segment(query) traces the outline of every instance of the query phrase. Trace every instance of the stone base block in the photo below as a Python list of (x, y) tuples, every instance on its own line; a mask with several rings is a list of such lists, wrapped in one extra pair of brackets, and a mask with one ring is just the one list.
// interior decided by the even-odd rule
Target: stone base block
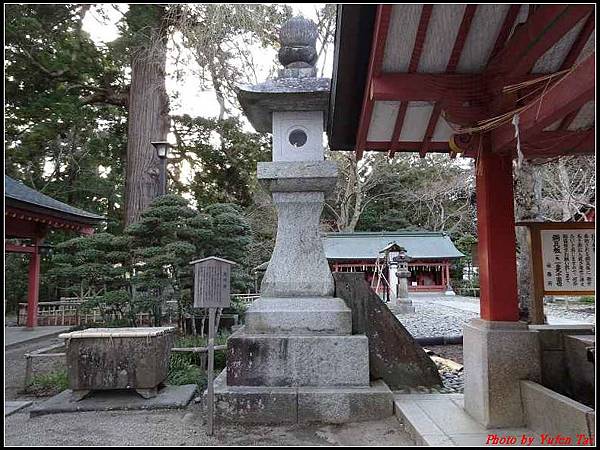
[(525, 418), (521, 399), (520, 380), (540, 381), (540, 354), (539, 343), (536, 333), (528, 330), (526, 323), (516, 322), (502, 322), (486, 321), (478, 318), (472, 320), (464, 327), (463, 344), (465, 383), (464, 394), (466, 411), (478, 422), (486, 428), (518, 427), (525, 425)]
[(368, 338), (363, 335), (329, 336), (325, 335), (317, 336), (250, 334), (243, 329), (230, 336), (227, 342), (228, 349), (227, 384), (231, 386), (355, 386), (369, 386), (369, 361)]
[(450, 289), (451, 290), (446, 290), (444, 293), (445, 296), (454, 296), (456, 295), (454, 291)]
[(299, 387), (227, 386), (225, 370), (215, 379), (215, 413), (217, 421), (229, 423), (276, 424), (305, 423), (313, 422), (326, 423), (343, 423), (376, 420), (393, 415), (393, 394), (383, 381), (376, 381), (372, 385), (360, 388), (344, 387), (314, 388)]
[(590, 428), (589, 416), (594, 414), (594, 410), (580, 403), (533, 382), (527, 381), (521, 381), (521, 389), (528, 427), (541, 433), (558, 434), (571, 437), (577, 443), (577, 435), (591, 436), (594, 432), (594, 428)]
[(342, 423), (375, 420), (381, 419), (393, 415), (393, 394), (387, 385), (382, 380), (376, 380), (369, 387), (357, 388), (346, 387), (324, 388), (308, 388), (304, 387), (298, 388), (298, 423), (316, 422), (325, 423)]
[(269, 298), (261, 297), (245, 312), (246, 333), (261, 334), (265, 333), (276, 334), (316, 334), (349, 335), (352, 331), (352, 313), (341, 298), (325, 297), (299, 298)]
[(226, 380), (226, 369), (224, 369), (214, 382), (215, 408), (215, 416), (218, 421), (232, 423), (252, 423), (275, 424), (297, 423), (297, 389), (290, 387), (268, 387), (270, 388), (251, 386), (228, 386)]

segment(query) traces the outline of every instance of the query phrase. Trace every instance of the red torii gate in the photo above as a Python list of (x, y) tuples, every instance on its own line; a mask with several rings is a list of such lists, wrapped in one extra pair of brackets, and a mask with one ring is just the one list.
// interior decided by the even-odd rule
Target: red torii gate
[(37, 318), (39, 289), (41, 251), (44, 239), (52, 228), (74, 231), (86, 235), (93, 234), (94, 230), (93, 226), (104, 220), (104, 217), (68, 205), (43, 194), (5, 175), (5, 239), (26, 239), (32, 242), (28, 245), (22, 245), (11, 243), (5, 241), (5, 252), (25, 253), (30, 255), (28, 278), (28, 301), (27, 328), (33, 328), (37, 326)]

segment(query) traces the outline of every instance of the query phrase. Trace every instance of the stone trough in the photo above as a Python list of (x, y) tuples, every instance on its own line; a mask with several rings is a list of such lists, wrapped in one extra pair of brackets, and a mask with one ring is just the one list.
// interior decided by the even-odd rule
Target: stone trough
[(81, 400), (92, 391), (132, 389), (146, 399), (157, 396), (158, 387), (167, 379), (169, 358), (174, 339), (174, 327), (152, 327), (148, 328), (94, 328), (62, 334), (58, 336), (66, 340), (66, 351), (69, 385), (74, 400)]

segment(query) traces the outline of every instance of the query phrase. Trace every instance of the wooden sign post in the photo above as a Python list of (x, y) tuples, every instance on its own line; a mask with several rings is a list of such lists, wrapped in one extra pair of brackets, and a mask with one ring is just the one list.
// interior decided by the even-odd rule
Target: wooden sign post
[(520, 222), (515, 225), (528, 227), (534, 289), (534, 295), (531, 314), (531, 324), (544, 324), (543, 300), (545, 295), (581, 296), (595, 294), (595, 222)]
[(209, 313), (208, 351), (207, 396), (207, 435), (213, 435), (214, 431), (214, 386), (213, 382), (214, 362), (215, 313), (217, 308), (224, 308), (230, 306), (230, 277), (231, 267), (237, 263), (216, 257), (209, 257), (193, 261), (190, 264), (194, 266), (194, 307), (201, 308), (207, 308)]

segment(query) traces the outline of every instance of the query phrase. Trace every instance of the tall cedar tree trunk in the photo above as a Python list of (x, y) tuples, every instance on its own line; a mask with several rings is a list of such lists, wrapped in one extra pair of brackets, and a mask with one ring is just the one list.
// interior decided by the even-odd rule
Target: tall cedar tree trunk
[(125, 222), (126, 226), (139, 220), (141, 213), (160, 192), (159, 179), (159, 160), (151, 143), (153, 141), (165, 141), (170, 128), (169, 103), (165, 85), (166, 45), (166, 31), (163, 25), (166, 8), (156, 5), (130, 4), (127, 19), (133, 39), (131, 50), (131, 83), (129, 97), (128, 138), (125, 190)]

